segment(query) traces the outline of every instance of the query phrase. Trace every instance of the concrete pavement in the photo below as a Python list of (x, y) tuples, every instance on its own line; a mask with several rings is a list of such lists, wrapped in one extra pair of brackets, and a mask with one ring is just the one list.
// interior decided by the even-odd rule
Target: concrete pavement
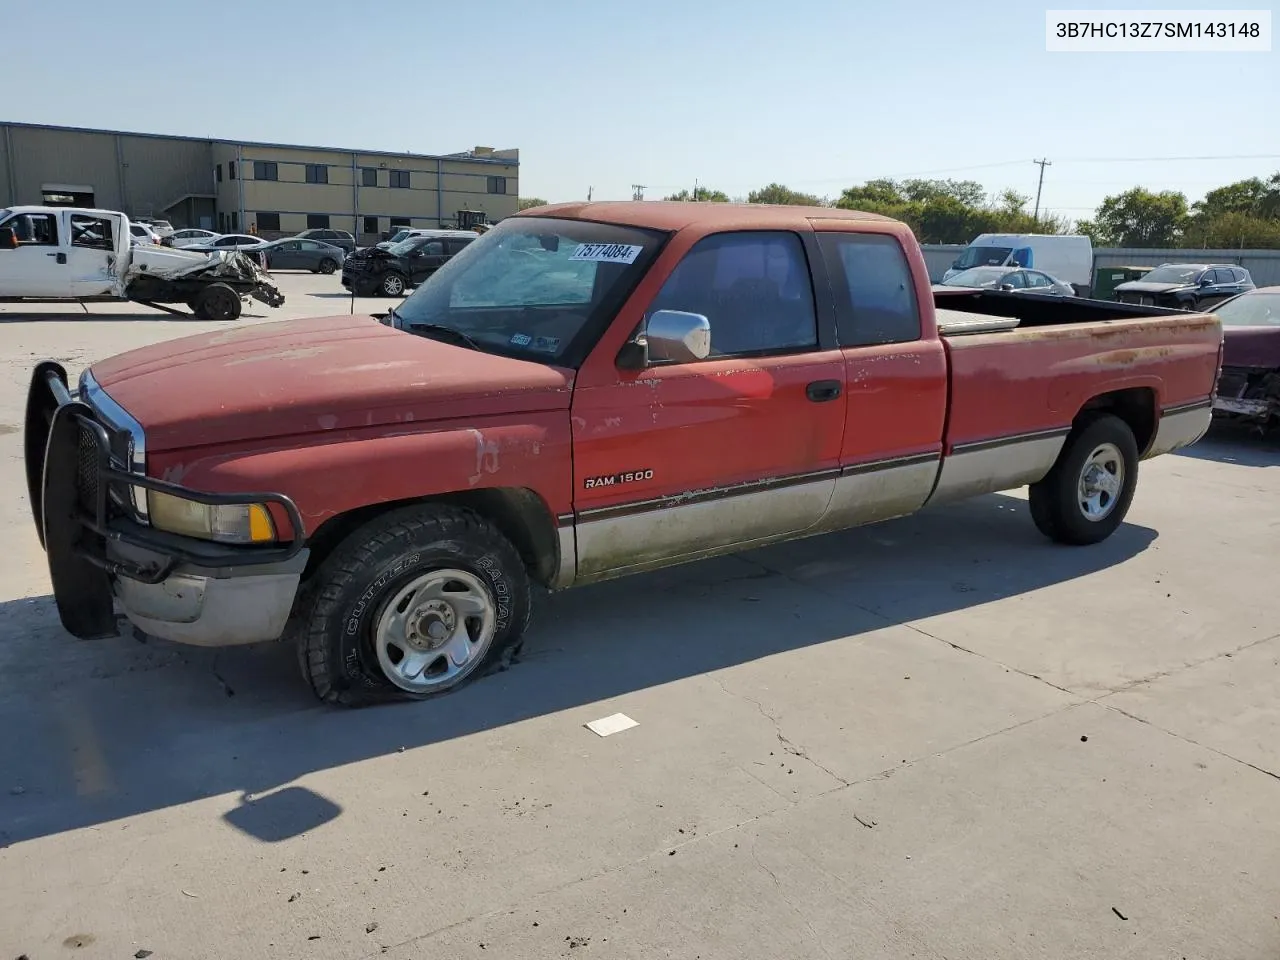
[[(1128, 524), (1097, 548), (1057, 548), (1038, 536), (1018, 495), (991, 496), (894, 522), (569, 592), (540, 603), (523, 663), (443, 700), (354, 712), (325, 711), (310, 700), (290, 651), (276, 647), (210, 653), (126, 637), (95, 643), (74, 642), (59, 627), (22, 487), (20, 417), (31, 362), (52, 355), (72, 365), (208, 325), (168, 320), (21, 321), (0, 306), (0, 531), (0, 881), (0, 947), (11, 955), (184, 958), (655, 957), (1272, 958), (1280, 951), (1280, 615), (1274, 563), (1280, 522), (1280, 443), (1219, 431), (1185, 454), (1145, 463)], [(336, 278), (288, 277), (288, 311), (326, 312)], [(640, 726), (601, 740), (582, 724), (621, 710)]]

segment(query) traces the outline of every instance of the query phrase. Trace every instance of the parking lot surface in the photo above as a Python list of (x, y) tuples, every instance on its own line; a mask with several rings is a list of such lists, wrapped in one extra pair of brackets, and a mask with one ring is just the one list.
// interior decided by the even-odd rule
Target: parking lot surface
[[(213, 327), (130, 305), (0, 308), (0, 752), (0, 947), (13, 957), (298, 958), (552, 957), (649, 958), (1276, 958), (1280, 942), (1280, 599), (1275, 570), (1280, 523), (1280, 442), (1217, 429), (1192, 449), (1144, 464), (1129, 521), (1105, 544), (1075, 549), (1051, 545), (1034, 530), (1020, 495), (995, 495), (892, 522), (541, 598), (521, 663), (441, 700), (353, 712), (320, 708), (300, 679), (293, 652), (281, 646), (207, 651), (133, 637), (77, 642), (60, 628), (26, 498), (21, 459), (21, 415), (31, 364), (52, 356), (73, 372), (103, 355)], [(243, 323), (352, 310), (335, 277), (282, 275), (286, 306), (253, 309)], [(619, 711), (639, 725), (602, 739), (583, 725)], [(357, 314), (389, 303), (356, 301)]]

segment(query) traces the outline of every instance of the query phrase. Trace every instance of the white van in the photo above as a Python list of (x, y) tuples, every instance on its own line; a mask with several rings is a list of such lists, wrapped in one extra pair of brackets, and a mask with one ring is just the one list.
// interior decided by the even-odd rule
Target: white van
[(1079, 295), (1086, 295), (1091, 287), (1093, 266), (1093, 249), (1089, 237), (1080, 235), (982, 234), (973, 240), (944, 274), (944, 281), (964, 270), (980, 266), (1020, 266), (1045, 272), (1060, 280), (1071, 284)]

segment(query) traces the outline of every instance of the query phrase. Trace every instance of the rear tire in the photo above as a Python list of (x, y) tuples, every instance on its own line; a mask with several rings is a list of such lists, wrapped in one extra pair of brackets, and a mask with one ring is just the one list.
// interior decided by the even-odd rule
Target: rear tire
[(227, 284), (215, 283), (203, 290), (192, 299), (193, 311), (198, 319), (210, 321), (232, 321), (240, 318), (242, 306), (239, 294)]
[(1076, 425), (1068, 436), (1056, 462), (1046, 477), (1029, 487), (1029, 502), (1033, 522), (1044, 535), (1057, 542), (1072, 545), (1086, 545), (1100, 542), (1110, 536), (1124, 520), (1136, 489), (1139, 451), (1132, 431), (1124, 421), (1112, 414), (1097, 414)]
[(526, 570), (515, 547), (489, 522), (471, 510), (441, 505), (395, 510), (353, 532), (326, 560), (305, 587), (298, 609), (299, 660), (305, 677), (320, 700), (341, 706), (359, 706), (402, 699), (419, 700), (443, 695), (508, 664), (517, 652), (531, 613), (531, 595)]
[(326, 258), (320, 262), (318, 269), (321, 274), (328, 275), (333, 274), (337, 267), (336, 262), (331, 259)]

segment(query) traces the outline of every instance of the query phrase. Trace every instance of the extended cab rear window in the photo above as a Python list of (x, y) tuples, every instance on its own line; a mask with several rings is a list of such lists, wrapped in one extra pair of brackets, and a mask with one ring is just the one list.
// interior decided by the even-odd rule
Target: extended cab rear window
[(901, 245), (895, 237), (883, 234), (822, 232), (818, 234), (819, 244), (834, 290), (837, 306), (837, 334), (840, 346), (849, 347), (916, 341), (921, 337), (921, 327), (913, 275)]

